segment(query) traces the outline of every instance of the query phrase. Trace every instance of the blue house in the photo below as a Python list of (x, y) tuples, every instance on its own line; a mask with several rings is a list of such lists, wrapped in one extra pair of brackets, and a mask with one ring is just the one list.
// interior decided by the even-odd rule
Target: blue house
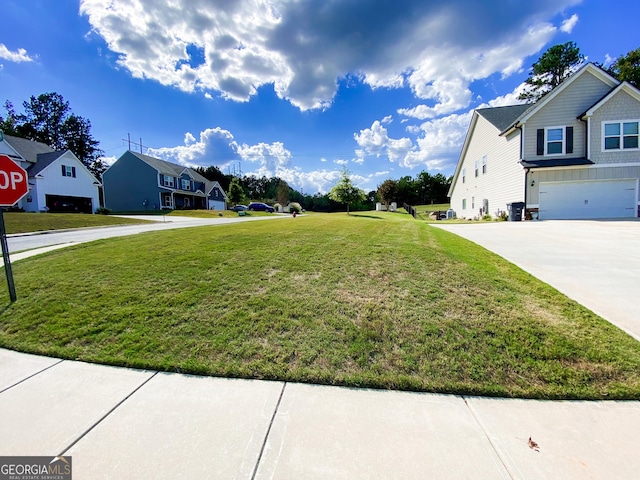
[(103, 174), (104, 201), (106, 207), (114, 211), (160, 210), (160, 208), (226, 210), (226, 195), (219, 183), (215, 181), (209, 181), (193, 169), (128, 150), (109, 168)]

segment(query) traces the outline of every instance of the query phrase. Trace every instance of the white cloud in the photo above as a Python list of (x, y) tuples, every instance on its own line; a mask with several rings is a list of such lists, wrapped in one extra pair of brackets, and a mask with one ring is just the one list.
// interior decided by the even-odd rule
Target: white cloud
[(577, 14), (573, 14), (570, 18), (565, 20), (562, 24), (560, 28), (562, 32), (570, 34), (573, 30), (579, 19), (579, 18)]
[(241, 158), (239, 153), (241, 148), (234, 139), (233, 135), (228, 131), (217, 127), (207, 129), (201, 132), (198, 140), (192, 133), (187, 132), (184, 137), (184, 144), (179, 146), (158, 148), (151, 148), (147, 150), (148, 155), (174, 162), (190, 167), (220, 165), (224, 166)]
[[(397, 88), (407, 86), (425, 103), (413, 112), (409, 108), (405, 113), (423, 119), (434, 118), (467, 108), (471, 97), (469, 85), (498, 71), (505, 77), (521, 70), (524, 59), (538, 52), (559, 30), (545, 20), (563, 12), (581, 0), (541, 0), (537, 2), (478, 2), (470, 0), (452, 0), (448, 2), (426, 2), (422, 0), (407, 0), (400, 9), (394, 3), (365, 0), (357, 2), (341, 2), (278, 0), (176, 0), (161, 2), (154, 0), (80, 0), (80, 13), (87, 16), (93, 29), (119, 57), (118, 63), (138, 78), (146, 78), (190, 92), (202, 90), (207, 98), (219, 95), (229, 100), (246, 101), (263, 85), (272, 84), (277, 95), (303, 110), (330, 107), (341, 79), (352, 77), (375, 88)], [(559, 28), (573, 28), (578, 18), (574, 15)]]
[(34, 59), (30, 57), (25, 49), (21, 48), (15, 51), (11, 51), (2, 43), (0, 43), (0, 59), (8, 60), (9, 61), (18, 63), (25, 62), (30, 62)]
[(344, 166), (348, 165), (349, 161), (347, 160), (339, 159), (337, 159), (332, 162), (338, 165)]

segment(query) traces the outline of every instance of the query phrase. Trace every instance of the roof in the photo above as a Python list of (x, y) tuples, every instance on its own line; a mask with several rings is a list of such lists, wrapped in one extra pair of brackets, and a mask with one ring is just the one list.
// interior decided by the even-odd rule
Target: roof
[(139, 153), (131, 151), (129, 152), (149, 165), (160, 173), (178, 177), (186, 170), (188, 171), (189, 175), (199, 182), (209, 185), (211, 183), (204, 177), (192, 169), (184, 166)]
[[(189, 172), (187, 173), (195, 180), (205, 184), (205, 194), (208, 195), (214, 187), (218, 187), (224, 196), (226, 197), (225, 193), (218, 181), (210, 181), (193, 169), (188, 167), (163, 160), (136, 152), (130, 151), (129, 152), (162, 174), (165, 174), (176, 177), (180, 177), (185, 170)], [(192, 191), (181, 191), (174, 189), (173, 190), (179, 193), (192, 194), (197, 196), (197, 193)]]
[(26, 160), (32, 163), (37, 163), (37, 155), (45, 153), (50, 153), (56, 151), (44, 143), (4, 134), (4, 139), (12, 148)]
[(535, 168), (556, 167), (571, 166), (586, 165), (590, 165), (594, 164), (594, 162), (583, 157), (579, 158), (568, 158), (548, 159), (521, 161), (521, 165), (525, 168)]
[(521, 104), (517, 105), (479, 109), (475, 110), (488, 121), (492, 124), (501, 132), (503, 131), (511, 125), (527, 110), (533, 106), (530, 104)]
[(35, 176), (47, 167), (56, 160), (66, 153), (65, 151), (55, 151), (47, 153), (39, 154), (37, 157), (37, 163), (30, 166), (27, 170), (30, 177)]

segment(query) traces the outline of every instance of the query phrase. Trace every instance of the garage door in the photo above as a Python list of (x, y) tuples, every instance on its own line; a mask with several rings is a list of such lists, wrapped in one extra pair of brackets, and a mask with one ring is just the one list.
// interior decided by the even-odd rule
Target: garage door
[(50, 212), (87, 213), (93, 213), (92, 199), (88, 197), (76, 197), (72, 196), (50, 195), (45, 195), (46, 205)]
[(575, 182), (560, 182), (540, 183), (539, 219), (588, 219), (637, 217), (636, 191), (637, 180), (632, 180), (593, 181)]

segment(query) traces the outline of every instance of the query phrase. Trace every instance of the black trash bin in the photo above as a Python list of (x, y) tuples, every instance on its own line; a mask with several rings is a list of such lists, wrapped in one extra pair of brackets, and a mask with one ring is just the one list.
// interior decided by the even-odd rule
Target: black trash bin
[(522, 214), (525, 207), (525, 202), (514, 202), (507, 205), (509, 216), (509, 221), (522, 221)]

